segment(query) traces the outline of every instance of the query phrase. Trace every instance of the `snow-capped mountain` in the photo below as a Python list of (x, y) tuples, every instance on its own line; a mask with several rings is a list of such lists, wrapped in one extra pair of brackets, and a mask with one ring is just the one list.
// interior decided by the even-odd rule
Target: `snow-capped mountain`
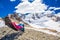
[[(55, 15), (53, 14), (49, 14), (39, 13), (41, 14), (37, 13), (39, 14), (35, 13), (37, 14), (31, 14), (25, 15), (24, 19), (22, 16), (22, 18), (23, 20), (29, 23), (35, 24), (40, 26), (41, 24), (41, 26), (45, 24), (43, 23), (50, 21), (51, 20), (55, 22), (58, 21)], [(59, 19), (59, 21), (60, 21), (60, 20)]]
[[(47, 28), (48, 30), (40, 30), (41, 31), (49, 34), (57, 35), (58, 32), (60, 32), (60, 17), (59, 16), (57, 16), (55, 14), (44, 14), (44, 13), (41, 13), (39, 14), (39, 13), (38, 14), (28, 14), (28, 15), (24, 15), (24, 18), (22, 17), (22, 19), (26, 23), (33, 27), (33, 28), (36, 28), (36, 29)], [(49, 30), (52, 30), (52, 32), (50, 31)], [(56, 31), (54, 32), (54, 31)], [(55, 33), (56, 32), (56, 33)], [(58, 36), (59, 36), (59, 35)]]

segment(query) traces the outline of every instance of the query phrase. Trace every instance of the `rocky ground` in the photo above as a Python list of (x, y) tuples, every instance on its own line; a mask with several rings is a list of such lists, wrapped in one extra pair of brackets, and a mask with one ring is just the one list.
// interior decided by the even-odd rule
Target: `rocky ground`
[(25, 29), (25, 32), (20, 31), (16, 31), (8, 27), (2, 27), (4, 28), (0, 28), (0, 40), (60, 40), (60, 37), (55, 36), (43, 33), (43, 32), (36, 31), (31, 29)]

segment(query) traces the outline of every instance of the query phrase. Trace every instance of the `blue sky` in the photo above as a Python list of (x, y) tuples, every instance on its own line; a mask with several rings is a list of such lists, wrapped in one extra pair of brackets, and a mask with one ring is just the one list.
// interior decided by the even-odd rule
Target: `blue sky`
[(7, 16), (8, 13), (13, 13), (14, 10), (16, 10), (15, 7), (16, 6), (21, 2), (19, 0), (13, 1), (12, 2), (9, 0), (0, 0), (0, 17), (4, 17)]
[(52, 7), (60, 7), (60, 0), (43, 0), (43, 4), (44, 3), (49, 6)]
[[(56, 8), (60, 7), (60, 0), (43, 0), (43, 3), (49, 6), (48, 7), (48, 8), (51, 7), (58, 7)], [(56, 13), (60, 12), (60, 8), (59, 10), (55, 10), (55, 14)]]
[[(13, 0), (9, 1), (11, 0), (0, 0), (0, 17), (4, 17), (8, 15), (9, 13), (13, 13), (14, 11), (15, 9), (16, 11), (15, 6), (17, 6), (20, 2), (21, 4), (21, 0), (17, 0), (11, 1)], [(44, 3), (50, 7), (60, 7), (59, 3), (60, 5), (60, 0), (43, 0), (43, 4)], [(60, 12), (60, 8), (59, 10), (55, 10), (56, 13)], [(31, 2), (35, 0), (29, 0)]]

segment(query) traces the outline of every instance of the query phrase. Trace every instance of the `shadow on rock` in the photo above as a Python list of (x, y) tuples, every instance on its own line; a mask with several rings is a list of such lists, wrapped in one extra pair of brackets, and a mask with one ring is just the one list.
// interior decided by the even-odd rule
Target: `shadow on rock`
[(12, 40), (19, 39), (17, 38), (23, 34), (23, 32), (22, 32), (18, 32), (16, 33), (8, 34), (1, 38), (0, 40)]

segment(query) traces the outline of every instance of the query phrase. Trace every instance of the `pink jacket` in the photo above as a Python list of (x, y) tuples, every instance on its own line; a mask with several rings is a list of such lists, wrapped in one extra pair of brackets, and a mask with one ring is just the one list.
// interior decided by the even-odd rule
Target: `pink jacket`
[(18, 30), (24, 27), (21, 26), (16, 25), (16, 23), (15, 22), (11, 22), (15, 29), (16, 28)]

